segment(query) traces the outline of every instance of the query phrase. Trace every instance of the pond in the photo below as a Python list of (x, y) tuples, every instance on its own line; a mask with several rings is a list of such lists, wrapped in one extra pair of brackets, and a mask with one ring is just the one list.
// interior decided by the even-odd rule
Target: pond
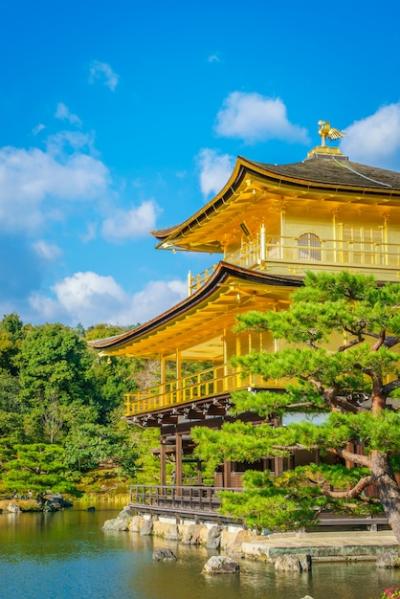
[(383, 588), (400, 583), (400, 573), (393, 571), (378, 571), (372, 562), (345, 564), (315, 564), (312, 575), (300, 575), (276, 574), (271, 567), (260, 563), (241, 561), (242, 571), (241, 576), (208, 578), (201, 575), (201, 569), (208, 556), (207, 550), (181, 547), (154, 540), (155, 547), (168, 546), (177, 551), (179, 559), (177, 563), (152, 563), (153, 539), (130, 533), (103, 533), (100, 527), (105, 520), (115, 516), (116, 512), (104, 511), (90, 512), (68, 511), (51, 514), (0, 515), (0, 599), (229, 599), (300, 599), (307, 594), (316, 599), (378, 599)]

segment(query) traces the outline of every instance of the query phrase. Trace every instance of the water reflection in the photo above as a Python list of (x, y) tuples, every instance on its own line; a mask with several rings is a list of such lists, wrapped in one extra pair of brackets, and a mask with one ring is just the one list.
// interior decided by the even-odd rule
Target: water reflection
[[(276, 572), (264, 563), (242, 561), (240, 576), (204, 577), (201, 573), (202, 566), (211, 553), (204, 549), (180, 546), (173, 542), (156, 540), (133, 533), (102, 533), (101, 526), (104, 521), (115, 514), (106, 512), (65, 512), (53, 514), (0, 515), (0, 599), (138, 599), (237, 599), (299, 599), (307, 594), (317, 599), (377, 599), (383, 588), (400, 583), (400, 573), (394, 571), (376, 570), (374, 563), (316, 564), (312, 575), (299, 576)], [(152, 563), (152, 548), (170, 547), (178, 556), (178, 563)]]

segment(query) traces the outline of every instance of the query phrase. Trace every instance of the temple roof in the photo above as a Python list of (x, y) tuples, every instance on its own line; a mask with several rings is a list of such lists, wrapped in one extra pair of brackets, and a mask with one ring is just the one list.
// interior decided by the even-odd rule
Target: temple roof
[[(153, 235), (159, 240), (159, 247), (174, 247), (190, 248), (183, 238), (199, 227), (204, 227), (216, 213), (221, 211), (226, 205), (230, 205), (250, 190), (245, 188), (244, 181), (251, 179), (271, 193), (299, 194), (314, 197), (329, 196), (329, 199), (337, 201), (354, 200), (364, 203), (372, 202), (386, 204), (392, 199), (397, 204), (400, 197), (400, 173), (353, 162), (344, 157), (317, 155), (304, 161), (285, 165), (278, 165), (255, 162), (239, 156), (231, 176), (220, 192), (185, 221), (172, 227), (153, 231)], [(211, 239), (210, 251), (215, 251), (216, 244)], [(199, 247), (199, 251), (208, 251), (207, 246)]]
[[(250, 270), (220, 261), (213, 274), (199, 290), (155, 318), (135, 328), (115, 336), (90, 342), (91, 347), (109, 354), (139, 355), (150, 356), (168, 350), (169, 346), (176, 347), (177, 334), (185, 335), (189, 344), (193, 342), (195, 336), (200, 343), (202, 334), (206, 338), (211, 336), (210, 330), (221, 333), (224, 319), (234, 322), (236, 312), (265, 308), (273, 296), (275, 301), (280, 297), (283, 301), (287, 296), (287, 289), (299, 287), (302, 283), (301, 278), (294, 276), (278, 276)], [(239, 302), (238, 293), (242, 296)]]
[(400, 173), (398, 172), (362, 164), (343, 159), (323, 157), (324, 158), (313, 158), (300, 162), (283, 165), (275, 165), (263, 163), (254, 163), (267, 171), (287, 176), (291, 178), (342, 186), (356, 186), (362, 188), (366, 188), (391, 189), (400, 190)]

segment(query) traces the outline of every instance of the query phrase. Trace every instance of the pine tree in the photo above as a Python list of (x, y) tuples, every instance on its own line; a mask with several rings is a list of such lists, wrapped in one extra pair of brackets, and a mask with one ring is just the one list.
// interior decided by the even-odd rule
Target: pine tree
[[(292, 302), (287, 310), (263, 313), (252, 312), (239, 317), (238, 330), (269, 331), (273, 338), (284, 340), (282, 349), (274, 353), (255, 352), (234, 361), (244, 372), (261, 375), (266, 381), (282, 381), (282, 391), (238, 392), (233, 395), (233, 412), (237, 415), (249, 411), (259, 414), (263, 421), (257, 426), (241, 421), (225, 424), (220, 431), (198, 428), (194, 432), (199, 454), (210, 471), (224, 459), (251, 462), (267, 456), (286, 456), (299, 449), (317, 450), (322, 457), (321, 464), (298, 467), (275, 477), (267, 473), (249, 471), (245, 477), (245, 491), (241, 493), (223, 493), (223, 512), (242, 517), (251, 525), (276, 529), (286, 529), (311, 524), (323, 510), (368, 513), (384, 510), (396, 537), (400, 542), (400, 490), (394, 475), (400, 464), (400, 408), (396, 401), (396, 394), (400, 388), (400, 366), (398, 350), (400, 346), (400, 284), (377, 285), (373, 278), (342, 273), (337, 275), (308, 273), (303, 287), (292, 295)], [(281, 422), (283, 417), (297, 411), (304, 416), (289, 424), (272, 426), (272, 422)], [(378, 499), (365, 492), (372, 486), (377, 490)], [(355, 467), (346, 469), (343, 461), (351, 462)], [(320, 416), (315, 419), (305, 417), (307, 413)], [(362, 453), (353, 449), (362, 446)]]

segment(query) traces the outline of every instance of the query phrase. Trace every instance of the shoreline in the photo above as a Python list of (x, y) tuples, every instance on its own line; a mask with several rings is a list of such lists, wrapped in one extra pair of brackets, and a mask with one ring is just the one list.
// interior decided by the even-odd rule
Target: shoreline
[(223, 554), (259, 561), (272, 562), (279, 556), (288, 555), (308, 554), (316, 561), (374, 561), (384, 553), (399, 553), (400, 547), (391, 531), (303, 532), (274, 533), (264, 536), (238, 525), (222, 524), (199, 519), (195, 520), (183, 517), (167, 516), (156, 516), (140, 512), (128, 507), (121, 511), (116, 518), (106, 521), (103, 525), (103, 531), (117, 531), (123, 533), (137, 533), (142, 536), (150, 536), (188, 546), (195, 546), (219, 551)]

